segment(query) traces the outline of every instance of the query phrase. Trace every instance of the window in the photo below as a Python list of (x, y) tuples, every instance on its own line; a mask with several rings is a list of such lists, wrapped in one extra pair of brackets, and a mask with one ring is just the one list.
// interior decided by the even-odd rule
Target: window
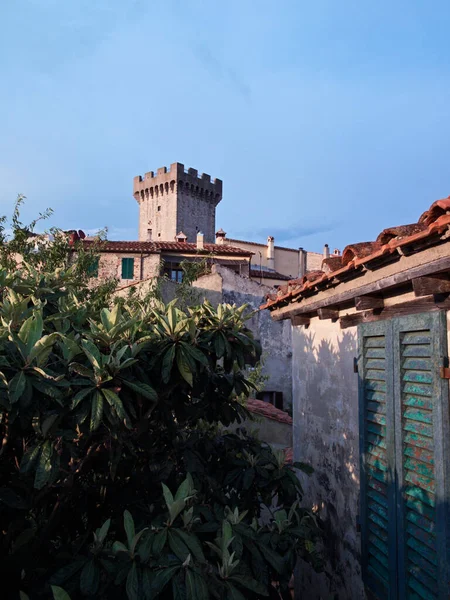
[(152, 239), (152, 229), (147, 229), (147, 241), (151, 241)]
[(89, 266), (87, 270), (88, 275), (91, 277), (98, 277), (99, 267), (99, 257), (96, 257), (93, 261)]
[(360, 325), (359, 332), (361, 495), (362, 566), (366, 585), (378, 599), (389, 598), (403, 600), (415, 598), (438, 599), (448, 597), (449, 489), (449, 438), (448, 381), (441, 379), (439, 369), (447, 353), (445, 313), (437, 312)]
[(283, 410), (283, 393), (275, 391), (264, 391), (256, 393), (256, 399), (271, 403), (272, 405), (281, 410)]
[(157, 210), (159, 213), (161, 211), (161, 207), (162, 206), (158, 205)]
[(122, 271), (121, 275), (122, 279), (134, 279), (134, 258), (122, 258)]

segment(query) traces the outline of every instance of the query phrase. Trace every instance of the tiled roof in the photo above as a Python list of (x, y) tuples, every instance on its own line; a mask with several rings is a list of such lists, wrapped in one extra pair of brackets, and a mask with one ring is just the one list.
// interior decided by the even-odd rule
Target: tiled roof
[(278, 280), (289, 281), (290, 277), (286, 275), (279, 273), (275, 271), (271, 272), (271, 271), (260, 270), (257, 268), (251, 268), (250, 271), (250, 276), (256, 278), (260, 277), (263, 279), (274, 279)]
[(248, 410), (253, 413), (282, 423), (291, 424), (292, 426), (292, 418), (285, 412), (277, 408), (268, 402), (260, 400), (249, 398), (246, 405)]
[(444, 242), (441, 236), (450, 230), (450, 197), (435, 202), (422, 214), (417, 223), (388, 228), (381, 232), (376, 241), (351, 244), (346, 247), (341, 256), (333, 256), (322, 261), (322, 270), (310, 272), (300, 279), (291, 280), (285, 285), (279, 287), (277, 294), (268, 294), (266, 303), (260, 308), (275, 309), (295, 300), (299, 300), (306, 295), (310, 296), (326, 288), (335, 287), (343, 280), (347, 281), (360, 275), (363, 267), (371, 268), (399, 257), (406, 252), (415, 252), (422, 248)]
[[(231, 238), (226, 238), (226, 242), (230, 242), (240, 244), (247, 244), (267, 248), (267, 243), (263, 243), (245, 240), (239, 240)], [(299, 249), (292, 248), (288, 247), (278, 246), (274, 246), (275, 249), (284, 250), (298, 253)], [(313, 252), (312, 252), (308, 252), (308, 254), (317, 254)]]
[[(160, 241), (162, 242), (149, 241), (145, 242), (141, 241), (106, 241), (99, 243), (99, 252), (106, 252), (129, 253), (135, 252), (158, 253), (165, 251), (198, 254), (229, 255), (252, 256), (252, 252), (231, 246), (219, 244), (211, 244), (205, 243), (203, 250), (199, 250), (195, 243)], [(83, 245), (89, 245), (94, 243), (94, 241), (86, 240), (82, 240)]]

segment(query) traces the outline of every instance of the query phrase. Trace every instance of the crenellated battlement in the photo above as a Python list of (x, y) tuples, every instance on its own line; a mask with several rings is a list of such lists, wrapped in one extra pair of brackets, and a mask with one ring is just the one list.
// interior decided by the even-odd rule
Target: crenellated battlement
[(192, 168), (186, 169), (182, 163), (174, 163), (167, 167), (161, 167), (156, 172), (150, 171), (143, 176), (136, 176), (133, 181), (133, 195), (139, 206), (139, 240), (145, 240), (152, 239), (164, 241), (173, 241), (176, 237), (178, 232), (183, 231), (190, 242), (196, 242), (197, 232), (202, 231), (205, 235), (205, 242), (214, 243), (215, 221), (216, 207), (222, 199), (223, 182), (219, 179), (211, 180), (211, 176), (205, 173), (199, 175), (197, 169)]
[(139, 203), (147, 199), (166, 195), (176, 193), (192, 196), (208, 201), (216, 205), (221, 201), (223, 185), (222, 180), (216, 178), (212, 180), (209, 174), (204, 173), (199, 176), (197, 169), (189, 168), (187, 171), (182, 163), (172, 163), (169, 168), (165, 167), (159, 168), (156, 173), (153, 171), (146, 172), (144, 176), (135, 176), (133, 182), (133, 194), (135, 198)]

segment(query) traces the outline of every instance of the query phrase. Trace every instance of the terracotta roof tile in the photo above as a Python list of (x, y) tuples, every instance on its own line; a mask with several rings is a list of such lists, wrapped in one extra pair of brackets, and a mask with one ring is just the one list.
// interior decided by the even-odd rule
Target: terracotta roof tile
[[(231, 246), (219, 244), (204, 244), (204, 251), (198, 249), (196, 243), (161, 241), (162, 242), (149, 241), (145, 242), (141, 241), (107, 241), (105, 242), (100, 242), (99, 249), (100, 252), (108, 252), (127, 253), (134, 252), (157, 253), (164, 251), (168, 251), (197, 254), (232, 255), (248, 256), (249, 257), (253, 254), (249, 251)], [(87, 246), (93, 244), (95, 241), (83, 240), (82, 243)]]
[(419, 223), (423, 223), (427, 226), (433, 222), (439, 217), (444, 214), (450, 211), (450, 196), (447, 198), (438, 200), (433, 203), (428, 210), (423, 213), (419, 219)]
[(251, 412), (270, 419), (275, 420), (282, 423), (291, 424), (292, 426), (292, 418), (285, 412), (277, 408), (268, 402), (265, 402), (261, 400), (253, 399), (249, 398), (247, 401), (247, 409)]
[(333, 256), (327, 258), (322, 261), (322, 269), (324, 273), (330, 273), (339, 269), (343, 266), (342, 260), (342, 256)]
[(266, 302), (260, 309), (274, 309), (286, 302), (310, 293), (318, 291), (321, 286), (337, 286), (341, 279), (348, 279), (357, 276), (361, 271), (361, 267), (377, 261), (384, 260), (398, 251), (407, 247), (414, 249), (416, 244), (419, 248), (426, 244), (440, 243), (439, 237), (450, 229), (450, 197), (433, 203), (428, 210), (423, 213), (417, 223), (388, 228), (382, 231), (374, 242), (365, 242), (348, 245), (344, 250), (342, 257), (330, 257), (322, 262), (324, 271), (313, 271), (301, 279), (295, 279), (280, 287), (276, 295), (272, 294), (266, 297)]
[(353, 260), (365, 258), (373, 253), (377, 251), (381, 248), (381, 242), (362, 242), (360, 243), (352, 244), (345, 247), (342, 256), (342, 263), (344, 266)]
[(389, 243), (392, 239), (407, 237), (415, 234), (425, 230), (426, 228), (425, 223), (412, 223), (414, 224), (404, 225), (388, 228), (382, 231), (377, 238), (377, 242), (379, 242), (383, 245)]

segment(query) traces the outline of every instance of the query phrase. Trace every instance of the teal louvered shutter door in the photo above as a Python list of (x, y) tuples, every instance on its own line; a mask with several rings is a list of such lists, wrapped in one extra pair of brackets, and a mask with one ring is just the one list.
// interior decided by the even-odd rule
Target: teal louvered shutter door
[(392, 329), (389, 322), (366, 323), (359, 327), (359, 375), (361, 482), (361, 514), (362, 560), (363, 573), (366, 586), (380, 599), (396, 599), (396, 529), (395, 484), (393, 378), (392, 367)]
[(122, 258), (122, 271), (121, 275), (122, 279), (134, 279), (134, 258)]
[(447, 352), (445, 313), (435, 312), (396, 319), (393, 323), (394, 357), (396, 469), (397, 473), (398, 549), (398, 569), (399, 599), (447, 600), (449, 596), (448, 551), (447, 541), (448, 537), (449, 494), (447, 472), (449, 467), (448, 381), (440, 378), (440, 367)]

